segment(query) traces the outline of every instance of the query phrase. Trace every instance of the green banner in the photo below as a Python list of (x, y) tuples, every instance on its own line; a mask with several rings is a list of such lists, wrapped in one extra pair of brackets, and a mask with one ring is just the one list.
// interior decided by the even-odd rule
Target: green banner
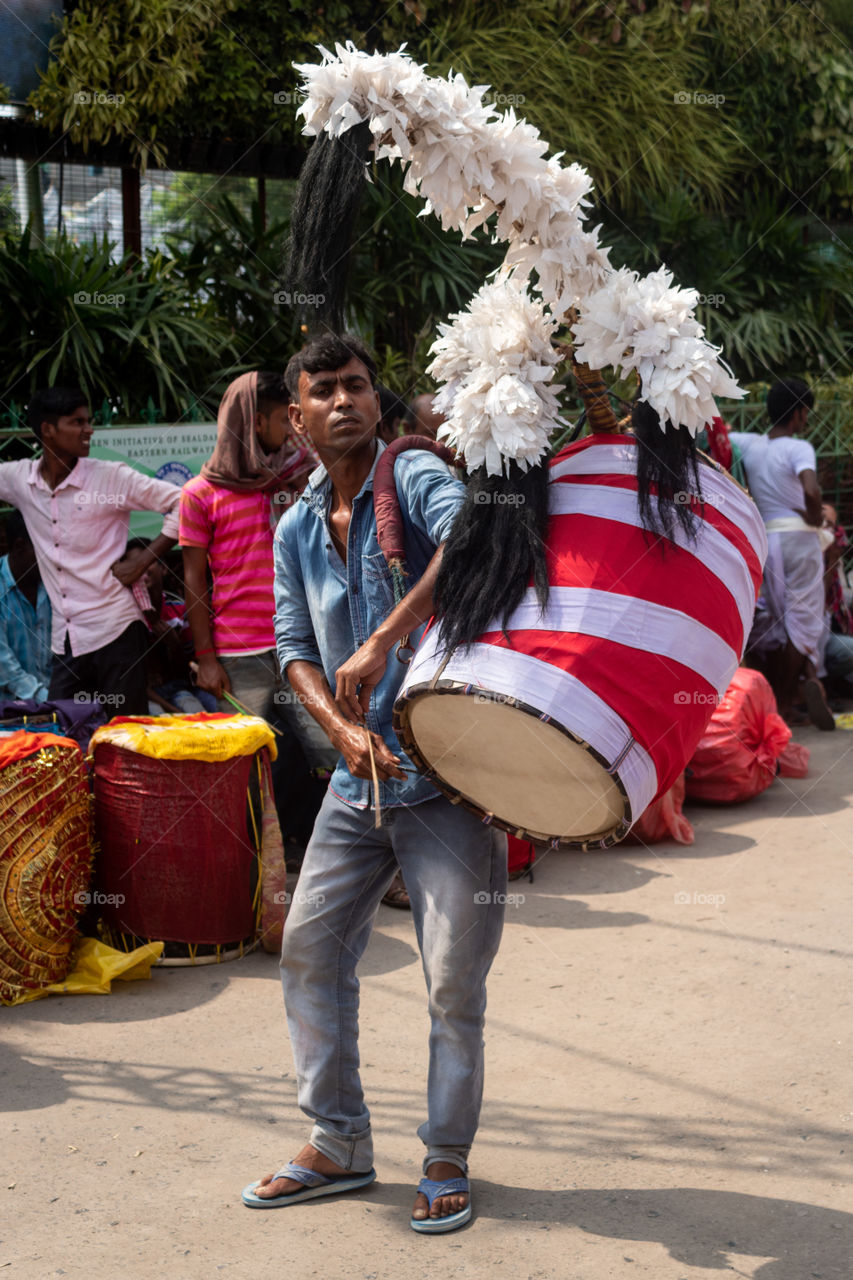
[[(203, 464), (213, 452), (217, 431), (216, 423), (153, 426), (145, 424), (97, 429), (93, 434), (90, 451), (90, 457), (125, 462), (139, 472), (181, 486), (191, 477), (198, 474)], [(162, 517), (156, 513), (131, 513), (129, 532), (131, 537), (155, 537), (162, 527)]]

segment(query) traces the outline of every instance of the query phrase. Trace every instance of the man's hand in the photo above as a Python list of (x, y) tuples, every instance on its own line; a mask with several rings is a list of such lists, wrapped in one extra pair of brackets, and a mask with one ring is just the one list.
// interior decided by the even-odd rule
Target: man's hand
[[(347, 723), (336, 727), (330, 735), (331, 743), (342, 753), (347, 768), (353, 776), (370, 781), (373, 777), (367, 737), (369, 731), (360, 726)], [(399, 766), (399, 757), (393, 755), (383, 740), (376, 733), (370, 733), (378, 778), (384, 782), (392, 778), (406, 780), (406, 774)]]
[(198, 687), (212, 693), (221, 699), (223, 690), (227, 692), (231, 691), (230, 681), (226, 672), (214, 655), (205, 655), (198, 659), (196, 681)]
[(114, 576), (124, 585), (129, 587), (145, 573), (152, 563), (152, 557), (147, 549), (139, 548), (131, 548), (125, 555), (113, 563), (111, 567)]
[(822, 528), (824, 523), (822, 517), (816, 520), (814, 509), (810, 511), (806, 509), (795, 508), (796, 513), (810, 526), (816, 528)]
[(336, 672), (336, 690), (335, 701), (340, 711), (347, 719), (359, 724), (363, 723), (369, 706), (370, 696), (383, 677), (387, 662), (387, 651), (374, 633)]

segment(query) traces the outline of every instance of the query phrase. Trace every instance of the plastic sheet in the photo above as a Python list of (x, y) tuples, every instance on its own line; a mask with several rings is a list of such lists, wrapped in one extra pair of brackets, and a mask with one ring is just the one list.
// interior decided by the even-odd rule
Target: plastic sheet
[(681, 844), (692, 844), (695, 838), (693, 826), (682, 812), (685, 795), (685, 778), (683, 773), (665, 794), (652, 802), (632, 827), (626, 839), (627, 843), (653, 844), (672, 839)]
[(151, 967), (159, 958), (163, 950), (163, 942), (151, 942), (130, 952), (118, 951), (95, 939), (84, 937), (76, 954), (74, 965), (63, 981), (53, 983), (41, 989), (24, 993), (9, 1003), (20, 1004), (33, 1001), (52, 994), (61, 995), (109, 994), (114, 979), (130, 980), (149, 979)]

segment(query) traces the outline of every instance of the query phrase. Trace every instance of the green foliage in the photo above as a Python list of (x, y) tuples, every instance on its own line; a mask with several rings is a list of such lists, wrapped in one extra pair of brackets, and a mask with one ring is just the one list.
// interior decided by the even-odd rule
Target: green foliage
[(463, 242), (460, 233), (444, 233), (434, 218), (419, 217), (423, 203), (404, 193), (400, 169), (383, 164), (373, 166), (373, 183), (367, 190), (355, 244), (349, 292), (352, 321), (377, 348), (385, 346), (402, 353), (413, 354), (424, 331), (432, 341), (436, 324), (450, 313), (462, 309), (490, 271), (497, 267), (504, 257), (505, 246), (494, 246), (479, 237)]
[(33, 246), (28, 230), (20, 237), (0, 238), (0, 291), (16, 303), (0, 310), (0, 343), (5, 353), (0, 397), (5, 402), (25, 399), (38, 386), (63, 383), (83, 386), (95, 405), (106, 397), (125, 421), (151, 398), (165, 419), (174, 419), (199, 398), (214, 409), (221, 389), (220, 364), (237, 353), (236, 341), (210, 303), (197, 301), (179, 280), (173, 264), (154, 254), (144, 264), (131, 259), (117, 264), (111, 260), (108, 243), (79, 246), (61, 238), (53, 251)]
[[(829, 230), (853, 203), (853, 11), (848, 0), (706, 0), (411, 0), (388, 7), (365, 0), (327, 0), (321, 7), (303, 0), (212, 0), (197, 8), (191, 0), (78, 0), (53, 45), (58, 54), (34, 99), (46, 123), (93, 147), (114, 138), (130, 139), (142, 161), (160, 157), (166, 136), (222, 136), (239, 141), (290, 142), (300, 146), (294, 61), (316, 61), (316, 44), (351, 39), (363, 48), (392, 49), (402, 43), (435, 74), (460, 69), (474, 82), (491, 84), (497, 107), (513, 107), (537, 125), (551, 147), (590, 167), (614, 261), (646, 270), (666, 261), (679, 281), (703, 294), (701, 318), (743, 378), (770, 378), (782, 372), (849, 373), (853, 364), (853, 276), (849, 246)], [(174, 263), (156, 279), (197, 323), (209, 323), (217, 356), (197, 364), (203, 384), (243, 367), (279, 367), (301, 336), (294, 309), (276, 300), (292, 188), (270, 192), (266, 227), (252, 201), (252, 188), (221, 198), (207, 178), (182, 177), (162, 213), (184, 225), (171, 246)], [(424, 388), (425, 351), (439, 321), (461, 307), (501, 258), (504, 248), (445, 235), (400, 188), (399, 173), (381, 164), (365, 201), (351, 276), (350, 320), (379, 351), (385, 380), (401, 393)], [(123, 102), (74, 102), (75, 93), (123, 95)]]
[(700, 294), (699, 316), (711, 341), (721, 346), (739, 376), (752, 381), (816, 371), (843, 376), (853, 370), (853, 252), (849, 244), (837, 236), (827, 241), (824, 228), (805, 215), (781, 212), (771, 197), (747, 199), (742, 215), (732, 218), (703, 212), (684, 188), (675, 187), (666, 198), (646, 201), (643, 213), (632, 220), (630, 232), (619, 219), (611, 218), (606, 239), (613, 247), (612, 258), (645, 272), (664, 263), (673, 272), (676, 283), (695, 288)]
[(369, 40), (376, 5), (368, 3), (327, 3), (321, 7), (287, 0), (232, 0), (227, 17), (211, 31), (206, 41), (203, 65), (191, 92), (171, 115), (169, 126), (174, 135), (221, 135), (241, 139), (262, 138), (265, 143), (298, 140), (301, 124), (296, 117), (298, 76), (292, 64), (317, 60), (317, 43), (332, 43), (335, 39)]
[(850, 207), (853, 191), (853, 15), (848, 0), (815, 0), (808, 4), (792, 4), (787, 0), (749, 0), (749, 4), (712, 4), (709, 17), (708, 80), (727, 97), (727, 112), (741, 141), (747, 187), (754, 192), (768, 188), (786, 193), (791, 200), (801, 195), (811, 211), (833, 216)]
[(290, 355), (301, 342), (297, 308), (287, 303), (280, 278), (283, 248), (289, 224), (289, 207), (277, 221), (265, 225), (256, 201), (246, 211), (227, 195), (206, 202), (204, 219), (171, 239), (170, 250), (174, 273), (190, 297), (206, 299), (206, 305), (233, 336), (238, 362), (225, 372), (233, 376), (244, 368), (283, 369)]
[(192, 0), (85, 0), (64, 17), (60, 30), (51, 42), (52, 59), (42, 77), (40, 86), (30, 97), (30, 102), (47, 127), (66, 132), (86, 148), (116, 139), (127, 141), (144, 169), (150, 157), (162, 164), (165, 158), (158, 135), (173, 106), (198, 74), (208, 34), (235, 0), (207, 0), (201, 5)]
[[(348, 324), (373, 345), (379, 355), (381, 379), (402, 395), (426, 388), (422, 371), (437, 322), (463, 306), (503, 256), (503, 248), (476, 238), (463, 243), (459, 235), (445, 235), (434, 220), (418, 217), (421, 204), (403, 192), (400, 172), (383, 165), (374, 167), (374, 183), (367, 188), (357, 233), (350, 278)], [(247, 208), (229, 196), (206, 195), (202, 205), (187, 204), (194, 220), (172, 236), (169, 248), (174, 274), (191, 297), (204, 298), (233, 334), (239, 349), (239, 367), (282, 368), (304, 337), (299, 321), (300, 308), (286, 295), (282, 272), (294, 184), (282, 184), (275, 210), (275, 220), (264, 224), (256, 201)]]
[[(719, 203), (731, 185), (737, 162), (737, 140), (720, 111), (708, 103), (694, 104), (692, 94), (704, 88), (704, 49), (700, 32), (703, 10), (666, 2), (650, 8), (627, 0), (602, 5), (596, 0), (556, 3), (552, 0), (529, 0), (521, 5), (508, 0), (463, 0), (462, 4), (432, 6), (422, 35), (413, 32), (419, 58), (428, 60), (432, 72), (462, 71), (471, 82), (491, 85), (499, 108), (513, 107), (537, 126), (553, 149), (590, 168), (599, 193), (627, 210), (636, 207), (644, 190), (665, 191), (675, 174), (682, 174), (710, 203)], [(685, 94), (692, 96), (689, 106), (682, 101)]]

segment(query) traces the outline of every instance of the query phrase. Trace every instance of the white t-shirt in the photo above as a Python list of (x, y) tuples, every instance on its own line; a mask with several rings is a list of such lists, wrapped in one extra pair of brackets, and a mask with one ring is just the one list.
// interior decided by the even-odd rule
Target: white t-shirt
[(799, 475), (807, 469), (816, 470), (816, 458), (813, 446), (804, 440), (789, 436), (772, 438), (765, 434), (730, 432), (730, 439), (740, 450), (747, 475), (749, 489), (765, 523), (772, 519), (795, 515), (804, 508), (804, 494)]

